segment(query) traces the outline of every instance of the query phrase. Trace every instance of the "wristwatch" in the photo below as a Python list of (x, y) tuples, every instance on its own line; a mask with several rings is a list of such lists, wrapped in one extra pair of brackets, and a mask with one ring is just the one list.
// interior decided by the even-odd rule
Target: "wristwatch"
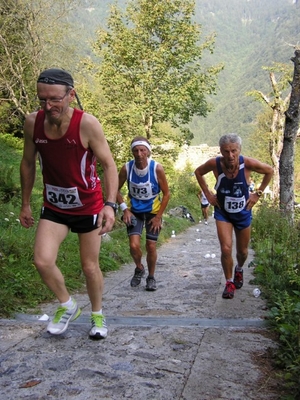
[(261, 197), (263, 193), (263, 191), (261, 190), (256, 190), (256, 192), (255, 192), (258, 197)]
[(113, 202), (106, 201), (105, 204), (105, 206), (109, 206), (112, 207), (116, 215), (117, 209), (118, 211), (118, 207), (117, 203), (113, 203)]

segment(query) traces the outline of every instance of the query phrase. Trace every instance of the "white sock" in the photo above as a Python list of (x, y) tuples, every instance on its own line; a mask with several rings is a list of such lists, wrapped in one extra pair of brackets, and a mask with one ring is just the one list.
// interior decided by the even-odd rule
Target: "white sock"
[(74, 307), (74, 303), (72, 298), (70, 297), (68, 301), (64, 303), (61, 303), (62, 308), (63, 307), (67, 307), (68, 309), (72, 309)]
[(233, 284), (233, 278), (229, 278), (231, 279), (227, 279), (227, 282), (232, 282)]
[(236, 270), (240, 272), (243, 271), (243, 268), (237, 265), (236, 266)]
[(92, 311), (92, 314), (98, 315), (102, 315), (102, 308), (101, 310), (96, 312), (97, 311)]

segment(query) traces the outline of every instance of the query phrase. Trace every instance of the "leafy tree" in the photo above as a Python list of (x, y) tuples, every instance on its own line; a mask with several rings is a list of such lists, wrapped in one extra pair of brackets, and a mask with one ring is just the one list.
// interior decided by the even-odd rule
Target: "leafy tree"
[(272, 111), (270, 107), (265, 106), (264, 111), (256, 115), (255, 127), (252, 130), (248, 138), (247, 155), (252, 156), (262, 161), (267, 163), (272, 164), (272, 161), (269, 150), (269, 135), (270, 127), (272, 119)]
[(35, 106), (35, 83), (39, 72), (46, 67), (58, 65), (62, 67), (67, 67), (73, 53), (67, 41), (68, 28), (65, 17), (75, 5), (77, 0), (49, 1), (37, 0), (33, 1), (27, 0), (2, 0), (0, 4), (0, 23), (1, 27), (0, 36), (0, 104), (1, 129), (4, 132), (19, 135), (25, 115)]
[[(107, 101), (102, 112), (104, 123), (115, 138), (115, 146), (119, 145), (118, 154), (122, 156), (125, 147), (133, 136), (142, 134), (151, 140), (152, 144), (159, 145), (171, 142), (175, 143), (175, 147), (191, 140), (193, 136), (187, 126), (194, 115), (206, 116), (210, 109), (210, 105), (207, 100), (207, 95), (215, 93), (217, 76), (222, 66), (205, 66), (200, 63), (203, 51), (213, 52), (214, 35), (209, 36), (200, 44), (201, 26), (193, 21), (195, 2), (191, 0), (171, 0), (163, 2), (158, 0), (133, 0), (128, 3), (127, 10), (123, 13), (116, 6), (112, 6), (106, 29), (100, 29), (93, 49), (102, 62), (98, 67), (89, 62), (89, 68), (95, 68), (102, 88), (102, 92)], [(164, 129), (164, 122), (169, 122), (172, 129)], [(168, 151), (165, 147), (163, 151)]]
[[(0, 102), (2, 118), (7, 121), (6, 128), (12, 127), (20, 117), (25, 114), (27, 108), (30, 102), (30, 94), (27, 90), (26, 79), (27, 70), (34, 68), (30, 64), (30, 54), (28, 51), (30, 37), (26, 34), (26, 42), (24, 35), (27, 29), (27, 21), (28, 14), (22, 2), (5, 1), (1, 2), (0, 15), (1, 32), (0, 33), (0, 52), (1, 56), (0, 67), (0, 88), (1, 98)], [(34, 41), (34, 37), (30, 38)]]

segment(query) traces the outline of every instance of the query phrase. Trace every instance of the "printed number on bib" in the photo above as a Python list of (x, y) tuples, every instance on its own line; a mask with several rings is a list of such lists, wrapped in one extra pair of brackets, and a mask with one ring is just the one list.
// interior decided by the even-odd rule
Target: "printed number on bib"
[(225, 198), (224, 207), (225, 211), (229, 213), (236, 213), (240, 212), (245, 208), (246, 202), (245, 196), (238, 198), (226, 196)]
[(71, 209), (83, 206), (82, 205), (79, 196), (77, 187), (68, 188), (64, 188), (52, 185), (46, 184), (46, 195), (48, 202), (57, 207), (61, 209)]
[(138, 183), (130, 182), (129, 187), (131, 196), (134, 198), (139, 199), (148, 199), (152, 197), (153, 197), (152, 194), (151, 186), (150, 182), (140, 183), (141, 184)]

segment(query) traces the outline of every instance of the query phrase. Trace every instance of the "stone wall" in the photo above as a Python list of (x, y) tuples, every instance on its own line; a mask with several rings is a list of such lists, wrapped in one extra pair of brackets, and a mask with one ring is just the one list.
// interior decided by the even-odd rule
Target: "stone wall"
[(206, 144), (203, 144), (195, 146), (183, 146), (181, 151), (175, 164), (175, 169), (179, 170), (183, 170), (188, 163), (194, 170), (201, 164), (205, 162), (209, 159), (220, 155), (219, 146), (211, 147)]

